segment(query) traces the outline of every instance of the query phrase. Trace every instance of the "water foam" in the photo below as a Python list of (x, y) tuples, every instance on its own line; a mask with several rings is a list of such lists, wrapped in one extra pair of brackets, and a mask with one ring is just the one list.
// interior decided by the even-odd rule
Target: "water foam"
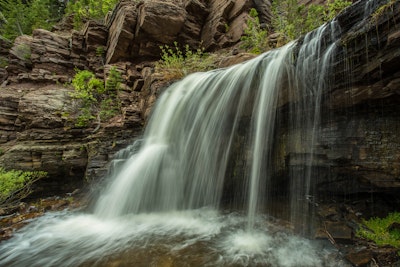
[[(267, 222), (265, 218), (258, 218), (256, 223), (257, 227), (253, 232), (246, 231), (246, 217), (237, 215), (222, 215), (212, 209), (199, 209), (197, 210), (177, 211), (129, 215), (112, 219), (106, 219), (90, 214), (75, 214), (66, 212), (58, 213), (50, 213), (36, 220), (20, 231), (16, 233), (14, 238), (0, 245), (0, 266), (18, 267), (23, 266), (41, 267), (54, 266), (90, 266), (95, 263), (99, 266), (106, 266), (110, 259), (117, 257), (127, 257), (128, 264), (134, 264), (136, 257), (140, 257), (144, 254), (155, 258), (164, 256), (175, 257), (175, 262), (178, 266), (180, 261), (186, 261), (191, 266), (227, 266), (231, 265), (252, 266), (323, 266), (340, 266), (337, 261), (328, 264), (324, 259), (330, 252), (323, 252), (318, 244), (314, 244), (310, 241), (293, 235), (284, 230)], [(190, 258), (202, 258), (201, 265), (194, 262), (190, 263)]]

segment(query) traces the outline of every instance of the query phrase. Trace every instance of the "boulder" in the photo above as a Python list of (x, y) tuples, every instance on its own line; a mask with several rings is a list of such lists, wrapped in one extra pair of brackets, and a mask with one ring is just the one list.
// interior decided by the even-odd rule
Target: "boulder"
[(122, 60), (131, 56), (131, 50), (133, 43), (133, 39), (134, 39), (137, 20), (137, 5), (133, 4), (129, 1), (121, 1), (118, 5), (114, 11), (108, 23), (109, 33), (107, 47), (106, 64), (114, 63), (118, 61)]

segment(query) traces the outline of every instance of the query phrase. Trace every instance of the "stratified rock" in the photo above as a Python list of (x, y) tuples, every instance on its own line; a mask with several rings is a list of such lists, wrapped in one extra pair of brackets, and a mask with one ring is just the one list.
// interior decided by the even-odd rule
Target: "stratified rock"
[(31, 70), (32, 66), (31, 57), (32, 52), (31, 47), (33, 39), (31, 36), (23, 35), (16, 38), (12, 47), (9, 52), (9, 59), (8, 66), (7, 70), (9, 75), (15, 75), (13, 76), (23, 75)]
[(187, 13), (185, 21), (183, 26), (180, 32), (178, 37), (179, 43), (188, 45), (193, 48), (198, 48), (201, 44), (202, 40), (201, 39), (201, 35), (202, 29), (209, 12), (206, 1), (202, 0), (203, 1), (197, 0), (186, 0), (185, 9)]
[(106, 64), (114, 63), (130, 57), (132, 47), (135, 34), (135, 29), (137, 21), (137, 5), (129, 1), (122, 1), (117, 6), (109, 20), (109, 34), (107, 47)]
[(174, 41), (181, 30), (186, 17), (186, 11), (184, 8), (177, 5), (172, 2), (151, 0), (153, 1), (147, 1), (141, 6), (140, 6), (138, 18), (138, 23), (136, 31), (137, 38), (142, 39), (144, 34), (146, 37), (159, 42), (166, 43), (170, 43)]
[(8, 73), (5, 69), (8, 64), (9, 59), (8, 58), (9, 50), (12, 46), (12, 43), (9, 41), (5, 39), (0, 38), (0, 84), (1, 84), (7, 79), (8, 75)]

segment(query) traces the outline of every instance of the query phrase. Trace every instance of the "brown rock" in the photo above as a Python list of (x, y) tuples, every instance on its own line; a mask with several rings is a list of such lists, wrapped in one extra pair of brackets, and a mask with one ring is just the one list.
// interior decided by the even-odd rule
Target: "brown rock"
[(168, 44), (172, 43), (177, 37), (182, 28), (186, 18), (186, 11), (183, 7), (171, 2), (154, 0), (152, 1), (147, 1), (139, 8), (138, 23), (136, 31), (137, 38), (143, 38), (143, 35), (150, 39), (161, 43)]
[(211, 50), (216, 48), (221, 47), (218, 41), (224, 33), (228, 25), (228, 17), (230, 12), (235, 5), (235, 1), (231, 0), (223, 0), (219, 1), (214, 1), (209, 4), (210, 13), (207, 18), (205, 25), (204, 24), (201, 39), (203, 40), (203, 44), (206, 50)]
[(340, 243), (350, 243), (352, 240), (352, 229), (349, 227), (343, 222), (337, 222), (327, 221), (325, 222), (324, 223), (324, 227), (323, 232), (325, 232), (327, 237), (332, 238), (335, 242)]
[(125, 58), (129, 58), (131, 54), (131, 48), (134, 37), (135, 29), (137, 22), (137, 6), (127, 1), (122, 1), (118, 6), (111, 17), (109, 24), (109, 33), (107, 47), (106, 64), (114, 63)]
[(372, 254), (370, 250), (364, 249), (365, 250), (351, 252), (346, 255), (346, 259), (355, 266), (359, 267), (360, 266), (366, 266), (372, 259)]

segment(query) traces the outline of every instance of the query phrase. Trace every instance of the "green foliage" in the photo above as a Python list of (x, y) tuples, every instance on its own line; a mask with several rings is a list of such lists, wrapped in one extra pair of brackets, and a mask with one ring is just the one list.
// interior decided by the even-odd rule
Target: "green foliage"
[(390, 245), (396, 248), (400, 249), (400, 229), (396, 228), (392, 229), (389, 227), (395, 223), (400, 224), (400, 212), (393, 212), (395, 213), (390, 213), (387, 217), (383, 218), (372, 218), (368, 220), (363, 220), (363, 225), (366, 227), (362, 227), (356, 232), (357, 236), (365, 238), (374, 241), (378, 246)]
[(185, 45), (183, 50), (179, 47), (177, 42), (174, 42), (173, 48), (167, 45), (163, 46), (160, 46), (161, 52), (161, 59), (157, 62), (156, 67), (156, 71), (163, 75), (164, 79), (169, 80), (174, 80), (179, 79), (191, 73), (199, 71), (205, 71), (209, 70), (213, 68), (213, 58), (207, 54), (204, 53), (204, 49), (199, 48), (196, 50), (191, 50), (189, 45)]
[(19, 170), (13, 170), (7, 171), (0, 167), (0, 205), (5, 205), (23, 199), (31, 193), (31, 185), (38, 180), (43, 178), (47, 176), (47, 173), (42, 171), (32, 172), (26, 172)]
[(72, 81), (72, 84), (76, 91), (71, 95), (77, 99), (81, 99), (85, 105), (90, 105), (97, 100), (96, 96), (104, 92), (104, 82), (95, 77), (95, 74), (87, 70), (76, 70), (77, 72)]
[(101, 57), (103, 57), (105, 53), (105, 50), (103, 46), (100, 46), (96, 48), (96, 56)]
[(119, 113), (120, 109), (121, 103), (118, 97), (118, 92), (122, 78), (120, 73), (115, 68), (111, 68), (105, 84), (103, 81), (95, 77), (95, 74), (87, 70), (76, 70), (76, 74), (72, 80), (72, 84), (75, 90), (71, 95), (72, 97), (81, 101), (80, 113), (75, 122), (75, 127), (86, 127), (96, 118), (96, 114), (100, 116), (101, 121), (107, 120)]
[(351, 1), (343, 0), (330, 0), (328, 3), (328, 9), (325, 13), (327, 20), (331, 20), (335, 17), (343, 10), (347, 7), (351, 5), (352, 3)]
[(108, 75), (105, 86), (105, 92), (106, 92), (110, 95), (115, 96), (119, 89), (122, 81), (122, 77), (120, 72), (115, 69), (117, 68), (113, 67), (112, 67)]
[(100, 112), (99, 114), (101, 121), (106, 121), (110, 119), (120, 113), (120, 103), (118, 100), (114, 100), (114, 99), (109, 98), (104, 100), (103, 100), (100, 105)]
[(242, 42), (241, 47), (252, 53), (259, 54), (269, 49), (268, 41), (267, 37), (268, 33), (267, 30), (261, 28), (261, 27), (256, 9), (252, 8), (249, 14), (250, 17), (247, 21), (247, 26), (244, 32), (246, 34), (241, 37)]
[(272, 24), (276, 32), (281, 33), (287, 41), (295, 39), (305, 32), (307, 32), (304, 26), (304, 17), (306, 16), (305, 7), (304, 5), (299, 5), (296, 0), (274, 0), (272, 3), (272, 11), (273, 15)]
[(297, 0), (274, 0), (272, 3), (272, 11), (273, 15), (272, 24), (276, 32), (279, 32), (284, 40), (283, 43), (293, 40), (310, 31), (318, 27), (324, 23), (332, 19), (340, 13), (345, 8), (351, 4), (351, 1), (341, 0), (330, 0), (325, 6), (312, 4), (306, 6), (301, 4), (299, 5)]
[(113, 9), (115, 5), (120, 1), (118, 0), (77, 0), (73, 1), (69, 1), (67, 7), (66, 14), (74, 14), (74, 23), (76, 28), (79, 28), (86, 20), (91, 19), (103, 19), (107, 13)]
[(102, 100), (100, 104), (100, 117), (101, 121), (105, 121), (111, 118), (120, 113), (121, 107), (121, 102), (118, 97), (118, 93), (122, 80), (121, 73), (114, 68), (111, 68), (105, 84), (105, 92), (107, 97)]
[(11, 40), (14, 40), (17, 36), (25, 34), (31, 34), (33, 29), (39, 28), (48, 29), (63, 16), (63, 2), (59, 2), (58, 0), (32, 0), (28, 1), (18, 0), (0, 0), (0, 8), (1, 12), (0, 21), (0, 35), (4, 38)]

